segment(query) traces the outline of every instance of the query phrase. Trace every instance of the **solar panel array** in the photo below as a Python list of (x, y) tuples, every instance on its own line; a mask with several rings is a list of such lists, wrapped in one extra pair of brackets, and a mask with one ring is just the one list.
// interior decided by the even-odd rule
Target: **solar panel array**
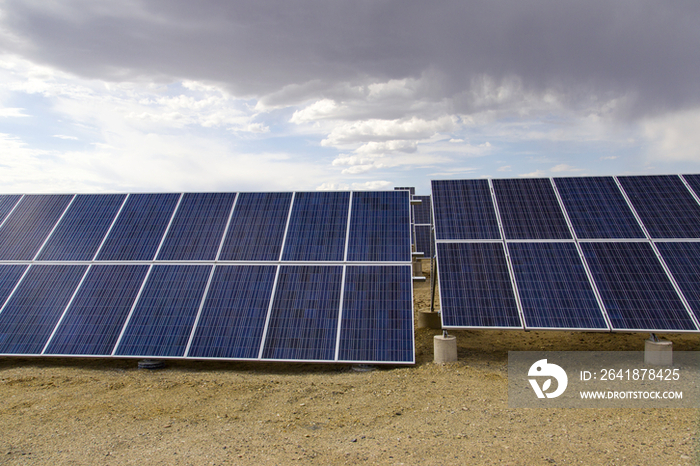
[(41, 195), (0, 195), (0, 355), (122, 357), (414, 364), (414, 353), (409, 191), (383, 192), (193, 193)]
[(672, 332), (700, 332), (700, 175), (642, 176), (432, 181), (432, 188), (442, 320), (444, 328), (489, 328)]

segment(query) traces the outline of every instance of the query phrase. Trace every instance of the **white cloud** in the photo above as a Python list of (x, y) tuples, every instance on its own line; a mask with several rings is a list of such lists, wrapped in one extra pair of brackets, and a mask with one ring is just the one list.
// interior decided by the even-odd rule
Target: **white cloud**
[(434, 120), (425, 120), (417, 117), (401, 120), (384, 120), (374, 119), (342, 124), (336, 126), (321, 144), (325, 146), (339, 146), (347, 144), (363, 143), (371, 141), (408, 140), (419, 140), (429, 138), (437, 133), (450, 131), (457, 128), (456, 118), (452, 116), (444, 116)]
[(528, 178), (534, 178), (547, 177), (547, 173), (543, 170), (538, 169), (532, 172), (518, 175), (519, 177)]
[(567, 164), (558, 164), (550, 169), (550, 171), (555, 173), (566, 172), (580, 172), (585, 170), (581, 169), (580, 169)]
[(53, 135), (52, 137), (65, 140), (78, 140), (78, 138), (74, 136), (62, 135)]
[(340, 183), (324, 182), (316, 188), (316, 190), (323, 191), (340, 191), (349, 190), (350, 186), (345, 183)]
[(17, 117), (27, 117), (30, 115), (25, 114), (23, 108), (0, 108), (0, 117), (8, 118)]
[(366, 190), (385, 190), (392, 187), (393, 183), (389, 181), (381, 180), (374, 181), (369, 181), (361, 183), (352, 183), (352, 189), (357, 191)]
[(649, 143), (648, 155), (650, 159), (660, 161), (685, 161), (700, 162), (700, 124), (700, 109), (693, 109), (681, 112), (667, 114), (659, 117), (648, 119), (642, 122), (642, 129), (643, 135)]
[(507, 172), (511, 171), (511, 165), (506, 165), (498, 168), (498, 171), (501, 172)]

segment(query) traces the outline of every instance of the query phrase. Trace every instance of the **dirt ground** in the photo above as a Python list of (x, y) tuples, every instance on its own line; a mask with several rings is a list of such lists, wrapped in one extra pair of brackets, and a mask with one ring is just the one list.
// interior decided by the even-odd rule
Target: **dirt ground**
[[(457, 331), (459, 362), (440, 366), (433, 363), (433, 338), (440, 330), (416, 329), (416, 366), (380, 367), (364, 373), (342, 365), (169, 362), (164, 370), (138, 370), (136, 360), (0, 358), (0, 465), (70, 465), (341, 464), (666, 465), (700, 464), (698, 449), (699, 409), (509, 409), (507, 395), (507, 351), (512, 350), (643, 350), (647, 334), (497, 331)], [(677, 351), (700, 351), (700, 335), (667, 335)], [(415, 284), (416, 310), (429, 309), (429, 282)]]

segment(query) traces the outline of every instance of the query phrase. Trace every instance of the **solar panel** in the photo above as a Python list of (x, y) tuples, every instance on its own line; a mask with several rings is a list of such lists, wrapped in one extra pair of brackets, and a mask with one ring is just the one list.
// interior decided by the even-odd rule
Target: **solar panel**
[(501, 238), (489, 186), (487, 180), (434, 180), (431, 181), (434, 211), (436, 240), (481, 239), (496, 239)]
[(292, 193), (242, 193), (238, 196), (228, 232), (220, 254), (220, 260), (249, 261), (274, 261), (279, 259), (292, 197)]
[(691, 188), (695, 195), (700, 197), (700, 174), (694, 174), (690, 175), (686, 174), (681, 176), (688, 184)]
[(0, 195), (0, 226), (6, 218), (22, 197), (21, 195)]
[(174, 260), (181, 261), (190, 260), (213, 261), (216, 257), (236, 194), (232, 193), (186, 193), (183, 197), (157, 258), (159, 260)]
[(656, 246), (664, 259), (683, 294), (690, 306), (697, 320), (700, 320), (700, 242), (657, 242)]
[(38, 256), (37, 260), (62, 261), (88, 261), (93, 259), (110, 226), (115, 218), (126, 196), (105, 194), (101, 195), (77, 195), (49, 239), (44, 246)]
[(28, 267), (27, 265), (0, 264), (0, 312), (4, 304)]
[(427, 225), (418, 225), (414, 227), (416, 236), (415, 246), (416, 244), (415, 251), (418, 252), (422, 252), (425, 257), (431, 257), (434, 250), (434, 246), (432, 242), (431, 226)]
[(217, 266), (195, 330), (188, 356), (202, 358), (256, 359), (258, 356), (267, 313), (272, 295), (276, 266)]
[(330, 266), (310, 265), (308, 266), (281, 266), (279, 276), (263, 349), (263, 358), (278, 360), (301, 360), (334, 361), (335, 353), (343, 266)]
[(40, 354), (42, 350), (79, 284), (88, 266), (84, 265), (32, 265), (0, 313), (0, 354)]
[(643, 176), (619, 177), (618, 179), (646, 228), (652, 238), (700, 238), (700, 206), (678, 176), (667, 175), (669, 176)]
[(517, 305), (502, 243), (437, 243), (438, 255), (441, 311), (442, 327), (476, 328), (487, 327), (512, 328), (522, 328)]
[(422, 196), (412, 196), (412, 200), (419, 200), (422, 202), (419, 204), (413, 205), (414, 221), (415, 225), (428, 225), (432, 224), (431, 217), (432, 217), (431, 208), (431, 196), (427, 195)]
[(359, 361), (414, 362), (413, 329), (412, 275), (410, 266), (348, 266), (346, 270), (338, 359), (342, 361)]
[(649, 243), (642, 242), (618, 242), (610, 243), (594, 242), (581, 244), (586, 259), (593, 275), (613, 328), (617, 330), (644, 331), (690, 331), (697, 330)]
[(120, 265), (93, 265), (88, 272), (79, 290), (57, 328), (44, 353), (62, 355), (110, 355), (148, 270), (148, 265)]
[(152, 269), (116, 349), (115, 355), (147, 357), (183, 357), (211, 270), (212, 265), (154, 265)]
[(510, 243), (508, 247), (526, 326), (528, 328), (557, 329), (588, 329), (607, 330), (608, 328), (575, 245), (571, 243)]
[(507, 239), (570, 239), (571, 235), (549, 179), (499, 179), (492, 182), (505, 235)]
[(609, 177), (579, 177), (575, 178), (555, 178), (555, 183), (578, 238), (588, 239), (593, 238), (605, 239), (614, 238), (644, 238), (645, 236), (613, 178)]
[(344, 254), (350, 192), (302, 192), (295, 194), (288, 232), (286, 237), (283, 255), (283, 261), (342, 261)]
[(32, 260), (52, 230), (70, 202), (73, 196), (69, 195), (26, 195), (22, 199), (0, 228), (0, 260), (15, 261)]
[(350, 225), (347, 261), (411, 261), (410, 246), (411, 242), (410, 233), (410, 202), (406, 191), (383, 192), (368, 191), (353, 193), (352, 202), (352, 215)]
[(411, 195), (411, 196), (415, 195), (415, 187), (395, 187), (394, 190), (403, 191), (409, 191)]

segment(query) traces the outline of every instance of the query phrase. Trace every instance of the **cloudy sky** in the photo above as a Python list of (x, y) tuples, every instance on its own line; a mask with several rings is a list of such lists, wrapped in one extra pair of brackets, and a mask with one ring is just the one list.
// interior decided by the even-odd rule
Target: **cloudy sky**
[(606, 175), (700, 172), (700, 5), (697, 0), (548, 1), (544, 0), (463, 0), (431, 2), (404, 0), (331, 1), (52, 0), (0, 0), (0, 192), (89, 192), (382, 189), (415, 185), (419, 193), (428, 193), (430, 179), (494, 177)]

